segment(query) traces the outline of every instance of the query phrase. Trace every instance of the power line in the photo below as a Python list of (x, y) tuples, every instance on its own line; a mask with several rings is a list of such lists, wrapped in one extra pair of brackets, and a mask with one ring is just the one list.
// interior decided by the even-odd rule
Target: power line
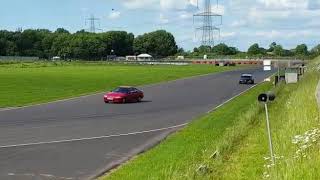
[[(200, 13), (196, 14), (194, 14), (194, 20), (197, 16), (198, 17), (202, 18), (202, 26), (197, 28), (196, 27), (196, 31), (201, 31), (202, 33), (201, 41), (202, 45), (207, 46), (214, 46), (215, 42), (215, 35), (217, 32), (220, 38), (220, 28), (217, 26), (222, 25), (222, 15), (219, 14), (212, 11), (211, 0), (205, 0), (204, 9), (204, 11)], [(220, 19), (220, 21), (218, 24), (215, 19)], [(217, 8), (218, 6), (218, 0), (217, 1)]]
[(96, 28), (96, 23), (97, 21), (100, 25), (100, 20), (99, 18), (95, 18), (93, 14), (92, 13), (89, 19), (88, 17), (85, 21), (85, 25), (87, 25), (88, 20), (89, 22), (90, 28), (88, 29), (87, 30), (92, 33), (95, 33), (96, 31), (100, 31), (103, 29)]

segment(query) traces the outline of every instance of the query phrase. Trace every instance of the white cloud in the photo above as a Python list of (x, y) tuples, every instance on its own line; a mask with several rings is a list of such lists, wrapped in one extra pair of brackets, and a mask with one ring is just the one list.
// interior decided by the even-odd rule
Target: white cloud
[(169, 23), (169, 19), (165, 17), (165, 15), (161, 13), (160, 12), (160, 16), (159, 19), (161, 24), (165, 24)]
[(195, 6), (197, 5), (197, 1), (195, 0), (122, 0), (124, 6), (129, 9), (137, 9), (144, 8), (142, 9), (152, 8), (157, 8), (157, 7), (165, 10), (174, 9), (186, 9), (190, 6)]
[(320, 9), (320, 0), (309, 0), (308, 4), (308, 8), (311, 10), (316, 10)]
[(270, 31), (259, 31), (255, 33), (255, 36), (257, 36), (261, 38), (274, 39), (272, 40), (281, 39), (301, 39), (311, 37), (315, 37), (316, 35), (316, 31), (314, 30), (285, 30), (280, 31), (278, 30), (274, 30)]
[(220, 35), (221, 38), (230, 38), (236, 36), (236, 32), (222, 32)]
[(122, 0), (124, 6), (129, 9), (133, 9), (148, 8), (152, 8), (157, 5), (157, 4), (159, 0)]
[(276, 30), (271, 30), (273, 31), (259, 31), (255, 33), (255, 35), (261, 37), (271, 39), (277, 38), (282, 36), (284, 34)]
[(185, 9), (189, 4), (190, 6), (190, 2), (186, 0), (160, 0), (160, 4), (161, 8), (166, 9)]
[(235, 20), (237, 21), (233, 21), (230, 26), (233, 27), (237, 28), (240, 27), (247, 26), (248, 24), (249, 23), (245, 20)]
[(222, 15), (226, 14), (225, 13), (225, 7), (221, 5), (216, 6), (215, 4), (214, 6), (212, 6), (211, 10), (212, 8), (212, 12)]
[(182, 11), (184, 12), (180, 12), (179, 17), (181, 19), (191, 19), (193, 16), (193, 14), (186, 11)]
[(308, 4), (308, 0), (258, 0), (265, 8), (270, 9), (299, 9), (303, 8), (303, 9), (307, 8)]
[(260, 22), (266, 19), (284, 19), (289, 17), (291, 13), (291, 11), (285, 11), (271, 10), (267, 10), (255, 7), (254, 7), (249, 10), (249, 14), (248, 15), (249, 19), (250, 19), (257, 21), (261, 21)]
[[(244, 21), (247, 21), (247, 24), (251, 26), (265, 26), (278, 24), (279, 25), (287, 26), (295, 22), (306, 23), (314, 19), (320, 19), (320, 9), (317, 9), (318, 3), (320, 6), (320, 0), (259, 0), (255, 1), (243, 0), (233, 0), (229, 5), (229, 10), (235, 13), (232, 14), (241, 12), (242, 20), (234, 21), (231, 27), (238, 27), (242, 25)], [(239, 5), (241, 8), (237, 9)]]
[(189, 3), (194, 6), (197, 6), (198, 4), (198, 0), (189, 0)]
[(109, 14), (108, 18), (111, 19), (116, 19), (120, 17), (121, 13), (118, 11), (113, 11)]

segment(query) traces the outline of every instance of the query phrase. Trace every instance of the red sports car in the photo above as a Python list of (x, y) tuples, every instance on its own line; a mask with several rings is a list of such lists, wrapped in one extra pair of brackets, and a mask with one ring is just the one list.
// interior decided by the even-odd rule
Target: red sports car
[(119, 103), (136, 102), (140, 102), (144, 97), (144, 93), (136, 88), (132, 87), (120, 87), (104, 95), (104, 102), (107, 103), (111, 102), (114, 103)]

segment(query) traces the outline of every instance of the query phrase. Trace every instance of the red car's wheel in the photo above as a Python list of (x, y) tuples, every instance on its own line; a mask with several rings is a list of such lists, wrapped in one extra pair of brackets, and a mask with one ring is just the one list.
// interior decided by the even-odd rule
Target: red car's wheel
[(137, 102), (141, 102), (142, 101), (142, 97), (138, 97)]
[(122, 103), (126, 103), (126, 99), (124, 98), (122, 101)]

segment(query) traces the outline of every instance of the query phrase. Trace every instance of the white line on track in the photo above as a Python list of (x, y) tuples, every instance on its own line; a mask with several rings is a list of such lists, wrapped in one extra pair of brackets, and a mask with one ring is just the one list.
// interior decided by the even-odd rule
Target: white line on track
[(0, 146), (0, 149), (8, 148), (21, 147), (31, 146), (38, 145), (43, 145), (60, 143), (73, 142), (83, 141), (88, 140), (93, 140), (110, 138), (128, 136), (133, 135), (137, 135), (142, 134), (156, 132), (162, 131), (179, 128), (188, 125), (188, 123), (183, 123), (185, 124), (182, 124), (165, 128), (161, 128), (157, 129), (143, 131), (128, 133), (124, 134), (110, 135), (94, 137), (84, 138), (75, 139), (63, 140), (54, 141), (42, 142), (30, 143), (22, 144), (10, 145)]
[[(207, 112), (208, 114), (214, 111), (223, 106), (231, 101), (247, 92), (261, 84), (265, 82), (264, 79), (262, 82), (258, 83), (253, 86), (252, 86), (244, 91), (243, 91), (237, 95), (231, 98), (219, 105), (213, 109)], [(272, 75), (267, 78), (270, 78), (274, 75)]]
[(254, 88), (260, 84), (262, 84), (260, 83), (258, 84), (257, 84), (253, 86), (252, 86), (244, 91), (233, 97), (224, 102), (213, 109), (207, 112), (208, 114), (214, 111), (228, 103), (238, 97), (242, 95), (250, 90)]

